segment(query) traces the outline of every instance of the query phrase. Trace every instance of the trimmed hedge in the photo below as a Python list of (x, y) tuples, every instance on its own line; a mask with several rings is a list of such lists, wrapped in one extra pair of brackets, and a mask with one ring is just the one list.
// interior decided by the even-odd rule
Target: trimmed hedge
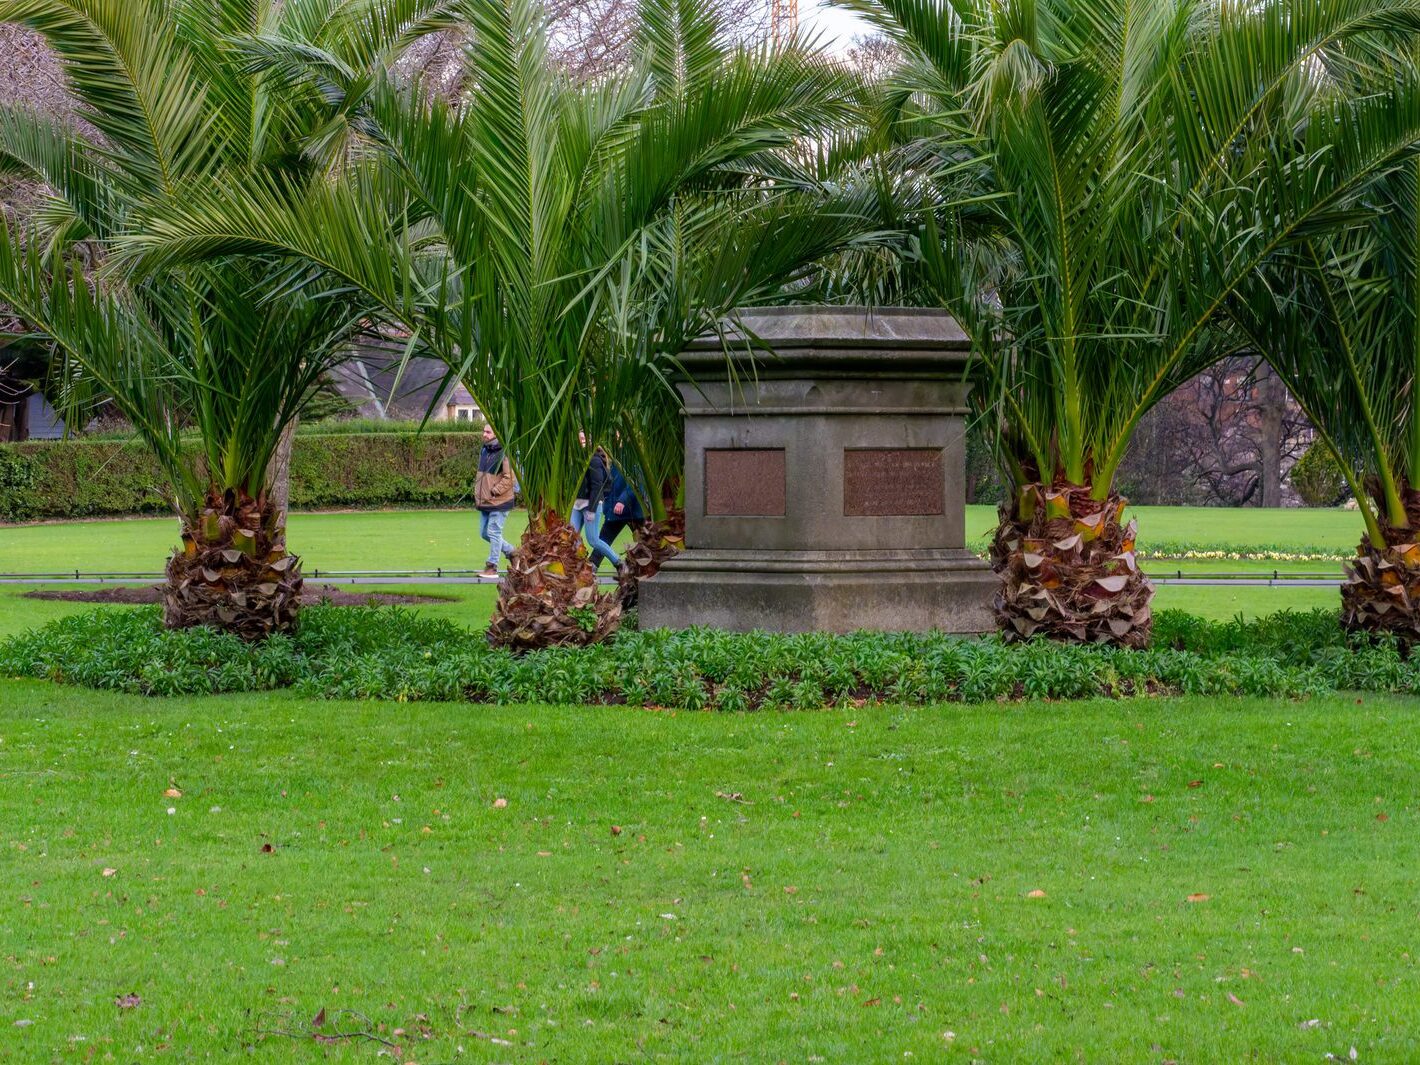
[(917, 704), (1184, 694), (1301, 697), (1345, 690), (1420, 694), (1420, 659), (1407, 659), (1395, 644), (1347, 638), (1333, 612), (1283, 613), (1255, 622), (1210, 623), (1173, 610), (1158, 614), (1155, 648), (1146, 652), (1039, 642), (1014, 647), (994, 638), (966, 639), (937, 634), (733, 634), (709, 630), (622, 632), (608, 645), (519, 655), (489, 649), (483, 634), (396, 608), (319, 607), (303, 610), (297, 634), (249, 646), (233, 636), (202, 629), (165, 631), (156, 608), (106, 609), (62, 619), (0, 645), (0, 676), (24, 676), (147, 695), (190, 695), (289, 688), (308, 698), (462, 701), (491, 704), (621, 704), (730, 711), (821, 708), (828, 705)]
[[(298, 509), (406, 505), (429, 506), (454, 505), (471, 499), (481, 438), (470, 432), (297, 435), (291, 463), (291, 505)], [(148, 449), (136, 442), (74, 440), (0, 445), (0, 520), (9, 522), (169, 512), (164, 479)]]

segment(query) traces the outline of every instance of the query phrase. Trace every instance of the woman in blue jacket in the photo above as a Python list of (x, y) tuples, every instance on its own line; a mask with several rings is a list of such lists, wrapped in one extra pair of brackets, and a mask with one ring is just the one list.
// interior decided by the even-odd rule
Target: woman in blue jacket
[[(599, 531), (599, 541), (611, 546), (625, 528), (643, 523), (645, 519), (639, 498), (629, 485), (619, 465), (613, 464), (609, 477), (607, 495), (603, 505), (604, 518)], [(595, 552), (592, 559), (594, 567), (599, 568), (603, 558), (610, 558), (615, 562), (614, 556), (603, 552)]]

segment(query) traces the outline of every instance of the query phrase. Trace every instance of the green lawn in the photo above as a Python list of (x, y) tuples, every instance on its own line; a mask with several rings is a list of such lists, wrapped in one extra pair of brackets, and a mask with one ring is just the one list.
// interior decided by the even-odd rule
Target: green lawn
[[(307, 573), (319, 569), (391, 569), (480, 568), (486, 559), (487, 546), (478, 537), (478, 517), (475, 511), (390, 511), (293, 514), (288, 525), (291, 548), (302, 555)], [(90, 572), (159, 572), (177, 539), (177, 523), (171, 518), (129, 518), (124, 520), (0, 527), (0, 569), (30, 572), (61, 572), (78, 569)], [(508, 536), (519, 537), (525, 524), (525, 513), (513, 512), (508, 523)]]
[[(319, 569), (388, 569), (477, 568), (486, 557), (486, 546), (478, 539), (476, 515), (466, 511), (383, 511), (292, 515), (290, 532), (293, 546), (304, 555), (307, 575)], [(30, 526), (0, 526), (0, 571), (23, 572), (102, 571), (159, 572), (176, 533), (172, 519), (127, 520)], [(1141, 526), (1161, 541), (1229, 544), (1238, 546), (1327, 547), (1349, 552), (1356, 538), (1356, 515), (1337, 510), (1258, 511), (1193, 508), (1139, 508)], [(1156, 601), (1158, 608), (1180, 608), (1214, 619), (1227, 619), (1239, 613), (1252, 617), (1284, 609), (1306, 609), (1337, 604), (1335, 589), (1163, 587)], [(1145, 564), (1160, 576), (1178, 569), (1197, 575), (1226, 572), (1340, 572), (1340, 565), (1328, 563), (1189, 560)], [(490, 587), (433, 586), (409, 589), (447, 597), (449, 602), (420, 608), (474, 627), (486, 624), (494, 593)], [(62, 603), (39, 603), (18, 598), (26, 588), (0, 586), (0, 637), (85, 607)], [(968, 532), (982, 538), (995, 518), (992, 507), (968, 507)], [(516, 511), (509, 520), (509, 536), (520, 536), (526, 516)]]
[[(1335, 608), (1340, 604), (1336, 588), (1198, 587), (1163, 586), (1157, 590), (1155, 609), (1176, 608), (1213, 620), (1228, 620), (1239, 614), (1252, 619), (1282, 610), (1310, 610), (1318, 607)], [(439, 597), (441, 601), (409, 608), (449, 619), (473, 629), (487, 624), (497, 592), (492, 584), (478, 585), (337, 585), (345, 590), (355, 592), (410, 592)], [(35, 588), (68, 589), (90, 586), (78, 585), (0, 586), (0, 639), (70, 614), (95, 609), (91, 604), (26, 599), (25, 593)]]
[[(411, 593), (437, 597), (439, 601), (408, 607), (473, 628), (486, 627), (498, 592), (495, 585), (489, 583), (477, 585), (378, 585), (334, 585), (342, 590), (354, 593)], [(32, 586), (0, 586), (0, 639), (69, 615), (96, 609), (93, 604), (31, 599), (24, 594), (32, 590), (71, 590), (99, 586), (56, 584)], [(103, 609), (129, 609), (121, 606), (108, 606)]]
[(1420, 726), (1414, 701), (1333, 699), (1302, 704), (1173, 700), (725, 716), (600, 709), (303, 703), (282, 694), (162, 702), (11, 681), (0, 685), (0, 995), (0, 1061), (378, 1062), (379, 1044), (314, 1044), (310, 1019), (353, 1009), (402, 1050), (396, 1061), (1284, 1061), (1420, 1059), (1420, 993), (1413, 936), (1420, 864), (1413, 762)]
[[(293, 514), (289, 528), (292, 547), (304, 556), (307, 569), (394, 569), (475, 568), (484, 563), (486, 547), (477, 537), (477, 515), (470, 511), (383, 511), (373, 512)], [(30, 572), (99, 571), (158, 572), (176, 539), (176, 523), (169, 517), (29, 526), (0, 526), (0, 571)], [(1257, 548), (1292, 547), (1330, 548), (1345, 554), (1353, 551), (1361, 533), (1358, 515), (1340, 510), (1247, 510), (1138, 507), (1141, 548), (1152, 542), (1215, 544)], [(984, 541), (995, 520), (994, 507), (968, 507), (967, 532), (973, 542)], [(1187, 562), (1192, 571), (1274, 568), (1273, 564)], [(514, 511), (507, 527), (511, 539), (521, 535), (526, 515)], [(1285, 568), (1313, 570), (1334, 567), (1306, 563)]]

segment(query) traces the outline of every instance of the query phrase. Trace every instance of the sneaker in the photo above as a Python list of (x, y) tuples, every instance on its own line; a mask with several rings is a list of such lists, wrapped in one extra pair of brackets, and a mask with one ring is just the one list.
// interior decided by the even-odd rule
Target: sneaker
[(480, 577), (485, 578), (490, 578), (494, 579), (498, 578), (499, 574), (497, 567), (493, 565), (489, 565), (484, 568), (480, 574)]

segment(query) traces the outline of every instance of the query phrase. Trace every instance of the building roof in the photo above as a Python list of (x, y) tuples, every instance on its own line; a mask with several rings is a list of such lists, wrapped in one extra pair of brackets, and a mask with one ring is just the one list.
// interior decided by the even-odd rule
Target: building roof
[(396, 420), (420, 420), (433, 410), (432, 417), (441, 417), (448, 405), (475, 406), (472, 397), (461, 383), (450, 379), (446, 363), (427, 356), (411, 357), (400, 373), (406, 345), (397, 338), (380, 337), (360, 341), (351, 359), (332, 373), (333, 382), (339, 393), (356, 406), (360, 416)]

